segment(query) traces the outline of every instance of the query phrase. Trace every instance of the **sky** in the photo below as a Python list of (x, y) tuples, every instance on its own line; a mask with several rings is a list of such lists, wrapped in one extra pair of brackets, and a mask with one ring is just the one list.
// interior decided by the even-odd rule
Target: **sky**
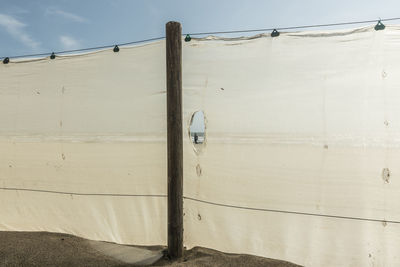
[(385, 18), (400, 17), (400, 1), (358, 1), (344, 0), (328, 1), (304, 0), (272, 0), (268, 1), (254, 0), (241, 1), (235, 0), (94, 0), (0, 0), (0, 57), (74, 49), (97, 46), (108, 45), (164, 36), (165, 23), (171, 20), (182, 22), (183, 32), (203, 32), (282, 27), (310, 24), (319, 24)]

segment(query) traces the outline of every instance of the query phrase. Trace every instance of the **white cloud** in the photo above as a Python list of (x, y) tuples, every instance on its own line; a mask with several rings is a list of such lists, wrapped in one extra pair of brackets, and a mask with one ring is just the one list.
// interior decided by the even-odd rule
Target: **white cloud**
[(57, 15), (65, 18), (66, 19), (76, 22), (83, 23), (83, 22), (87, 22), (87, 19), (78, 15), (68, 12), (52, 7), (50, 7), (46, 9), (46, 14), (49, 15)]
[(32, 49), (36, 49), (39, 47), (40, 43), (34, 40), (25, 30), (26, 24), (25, 24), (13, 17), (8, 15), (2, 14), (0, 12), (0, 27), (4, 28), (8, 33), (16, 39), (23, 43), (23, 44), (32, 48)]
[(63, 35), (59, 37), (59, 40), (63, 47), (63, 48), (67, 50), (76, 49), (80, 48), (80, 42), (72, 37), (70, 36)]

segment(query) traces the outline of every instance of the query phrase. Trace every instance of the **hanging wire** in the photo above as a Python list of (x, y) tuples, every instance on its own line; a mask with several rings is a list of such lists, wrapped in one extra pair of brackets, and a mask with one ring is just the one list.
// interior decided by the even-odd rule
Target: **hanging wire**
[(201, 35), (222, 34), (240, 33), (257, 32), (267, 32), (275, 30), (283, 30), (304, 29), (308, 28), (325, 27), (333, 26), (350, 25), (363, 24), (370, 23), (374, 23), (378, 21), (389, 21), (400, 20), (400, 16), (395, 18), (380, 19), (370, 20), (361, 21), (345, 22), (336, 23), (324, 24), (307, 25), (297, 26), (292, 26), (288, 27), (272, 28), (252, 29), (242, 30), (222, 31), (214, 32), (206, 32), (188, 33), (182, 34), (185, 35)]
[[(226, 34), (238, 33), (261, 32), (269, 32), (274, 30), (279, 31), (286, 30), (303, 29), (310, 28), (325, 27), (347, 25), (353, 25), (360, 24), (373, 23), (379, 21), (381, 22), (386, 21), (391, 21), (400, 20), (400, 17), (391, 18), (359, 21), (345, 22), (325, 24), (306, 25), (275, 28), (250, 29), (244, 30), (219, 31), (211, 32), (184, 33), (182, 35), (187, 37), (201, 35)], [(55, 51), (54, 54), (64, 54), (76, 52), (81, 52), (109, 48), (113, 48), (117, 45), (118, 47), (123, 46), (153, 41), (165, 39), (164, 35), (163, 37), (159, 37), (141, 40), (123, 43), (118, 44), (108, 45), (93, 47), (79, 49), (59, 51)], [(30, 54), (11, 56), (6, 56), (0, 57), (0, 59), (11, 58), (36, 57), (44, 56), (48, 56), (52, 53), (46, 53)]]
[[(76, 52), (81, 52), (93, 50), (104, 49), (109, 48), (113, 48), (116, 46), (121, 47), (119, 46), (124, 46), (128, 45), (141, 43), (159, 40), (166, 38), (164, 37), (155, 37), (157, 38), (153, 38), (135, 41), (117, 44), (118, 45), (112, 44), (114, 45), (108, 45), (93, 47), (79, 49), (69, 50), (57, 51), (53, 52), (55, 55), (71, 53)], [(53, 53), (39, 53), (37, 54), (29, 54), (13, 56), (9, 56), (9, 58), (16, 58), (31, 57), (48, 56)], [(0, 57), (0, 59), (6, 58), (6, 56), (2, 57)]]

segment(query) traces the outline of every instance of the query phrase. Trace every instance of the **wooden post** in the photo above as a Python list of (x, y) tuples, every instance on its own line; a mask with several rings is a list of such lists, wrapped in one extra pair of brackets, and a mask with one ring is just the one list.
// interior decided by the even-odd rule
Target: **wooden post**
[(182, 128), (182, 70), (181, 63), (182, 59), (181, 38), (181, 27), (180, 23), (171, 21), (166, 24), (166, 56), (167, 78), (167, 139), (168, 161), (168, 254), (171, 259), (177, 259), (183, 256), (183, 151)]

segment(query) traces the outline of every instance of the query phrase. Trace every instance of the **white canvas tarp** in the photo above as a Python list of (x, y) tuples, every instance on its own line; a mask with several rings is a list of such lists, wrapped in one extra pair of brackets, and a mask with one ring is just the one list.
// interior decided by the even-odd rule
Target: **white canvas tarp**
[(118, 54), (110, 50), (77, 56), (69, 56), (26, 62), (1, 64), (0, 79), (0, 152), (0, 188), (0, 230), (13, 230), (66, 232), (91, 239), (111, 241), (121, 243), (166, 244), (166, 161), (165, 82), (164, 45), (159, 42), (136, 48), (124, 48)]
[[(186, 247), (203, 246), (230, 252), (247, 253), (285, 260), (308, 266), (395, 266), (400, 264), (400, 199), (399, 195), (400, 121), (400, 26), (387, 26), (385, 30), (375, 31), (372, 26), (350, 30), (283, 33), (278, 37), (263, 35), (247, 38), (226, 39), (210, 37), (183, 42), (184, 138), (184, 239)], [(88, 238), (123, 243), (149, 245), (166, 243), (166, 154), (165, 41), (123, 49), (118, 53), (104, 51), (83, 55), (0, 65), (0, 188), (0, 230), (41, 230), (71, 233)], [(192, 115), (197, 110), (203, 110), (206, 118), (206, 142), (200, 151), (193, 148), (188, 131)]]

